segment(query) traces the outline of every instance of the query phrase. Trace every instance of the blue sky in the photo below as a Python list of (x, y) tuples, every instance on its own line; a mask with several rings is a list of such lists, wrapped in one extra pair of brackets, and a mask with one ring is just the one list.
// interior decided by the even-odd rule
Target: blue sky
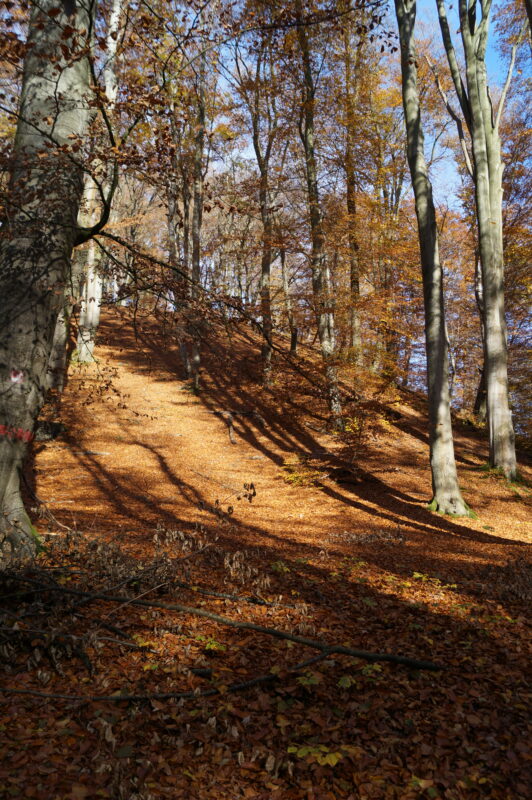
[[(489, 80), (491, 84), (502, 86), (506, 76), (506, 69), (497, 52), (495, 32), (493, 22), (490, 28), (486, 61)], [(441, 37), (435, 0), (418, 0), (417, 7), (417, 14), (419, 22), (433, 28), (437, 40), (441, 42)], [(461, 41), (460, 36), (457, 32), (459, 27), (458, 10), (458, 0), (446, 0), (447, 13), (454, 44), (458, 53), (461, 51)]]

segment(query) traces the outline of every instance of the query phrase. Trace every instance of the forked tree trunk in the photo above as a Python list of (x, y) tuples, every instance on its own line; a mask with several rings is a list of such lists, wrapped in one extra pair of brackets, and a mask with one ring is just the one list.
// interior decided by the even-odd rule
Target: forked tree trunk
[(34, 530), (23, 506), (20, 491), (20, 474), (23, 461), (44, 396), (47, 371), (57, 317), (63, 306), (65, 286), (69, 276), (71, 254), (77, 231), (77, 215), (83, 187), (83, 173), (71, 148), (85, 139), (92, 112), (89, 101), (90, 71), (87, 56), (96, 4), (78, 1), (74, 13), (68, 14), (73, 4), (54, 0), (42, 0), (32, 6), (24, 70), (19, 118), (0, 249), (0, 464), (0, 526), (4, 557), (30, 555), (35, 549)]
[(325, 371), (329, 408), (334, 427), (342, 428), (342, 411), (337, 368), (335, 361), (336, 351), (336, 341), (333, 294), (331, 290), (331, 279), (325, 244), (325, 237), (323, 227), (323, 217), (318, 188), (317, 163), (315, 149), (314, 113), (315, 105), (315, 88), (312, 70), (310, 47), (307, 30), (303, 23), (301, 0), (296, 0), (295, 7), (298, 23), (297, 31), (302, 63), (302, 89), (303, 99), (301, 135), (305, 157), (305, 166), (312, 248), (311, 255), (312, 283), (318, 323), (318, 334)]
[(455, 460), (450, 407), (448, 351), (445, 326), (442, 271), (439, 254), (438, 234), (431, 186), (424, 153), (424, 137), (421, 120), (414, 39), (416, 12), (416, 0), (394, 0), (400, 37), (403, 105), (407, 135), (407, 155), (414, 190), (419, 236), (424, 298), (429, 416), (429, 437), (433, 495), (430, 508), (445, 514), (464, 515), (470, 513), (459, 490)]
[(459, 0), (460, 29), (465, 59), (465, 87), (462, 80), (452, 41), (443, 0), (436, 0), (444, 45), (457, 95), (470, 133), (473, 158), (473, 175), (483, 292), (484, 354), (490, 457), (490, 465), (502, 470), (508, 479), (516, 478), (517, 471), (513, 423), (509, 404), (507, 356), (507, 336), (504, 303), (504, 269), (502, 207), (503, 192), (502, 183), (503, 168), (499, 128), (504, 103), (514, 64), (516, 49), (524, 32), (523, 28), (514, 46), (507, 80), (495, 114), (487, 83), (486, 52), (492, 0), (485, 0), (472, 4), (466, 0)]

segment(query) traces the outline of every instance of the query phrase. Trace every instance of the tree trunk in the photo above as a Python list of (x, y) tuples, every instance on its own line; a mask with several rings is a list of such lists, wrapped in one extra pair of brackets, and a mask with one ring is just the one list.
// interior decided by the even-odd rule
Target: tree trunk
[(0, 491), (2, 547), (4, 555), (24, 556), (35, 551), (34, 530), (24, 509), (20, 492), (20, 473), (28, 443), (44, 398), (46, 378), (56, 321), (64, 303), (64, 293), (69, 275), (71, 254), (77, 231), (77, 215), (83, 188), (83, 172), (71, 145), (83, 142), (93, 112), (90, 106), (89, 33), (93, 27), (91, 16), (96, 10), (79, 2), (70, 15), (71, 5), (53, 0), (43, 0), (32, 7), (23, 77), (20, 112), (14, 148), (13, 164), (6, 203), (6, 218), (1, 230), (0, 255), (0, 379)]
[(345, 160), (346, 182), (346, 202), (348, 218), (349, 264), (350, 290), (350, 340), (349, 344), (353, 354), (354, 363), (358, 365), (362, 364), (362, 348), (360, 314), (359, 310), (360, 298), (360, 280), (359, 249), (356, 226), (357, 222), (356, 183), (355, 164), (355, 110), (358, 97), (359, 82), (357, 73), (360, 61), (361, 45), (356, 49), (355, 76), (353, 71), (349, 25), (344, 27), (344, 56), (346, 103), (346, 145)]
[(424, 296), (429, 416), (429, 438), (433, 496), (430, 508), (445, 514), (464, 515), (469, 513), (459, 488), (455, 461), (451, 419), (448, 374), (449, 368), (444, 313), (442, 269), (440, 262), (437, 226), (431, 186), (424, 154), (424, 136), (421, 121), (414, 40), (416, 9), (416, 0), (394, 0), (400, 37), (403, 104), (407, 135), (407, 155), (414, 190), (419, 236)]
[(297, 350), (298, 331), (295, 322), (289, 288), (288, 277), (286, 266), (286, 252), (283, 246), (280, 251), (281, 269), (282, 281), (286, 312), (290, 333), (290, 354), (296, 354)]
[(267, 167), (261, 175), (260, 181), (259, 198), (263, 231), (260, 285), (260, 296), (263, 340), (262, 347), (263, 384), (266, 388), (271, 385), (272, 336), (273, 330), (271, 307), (271, 295), (270, 280), (272, 256), (272, 243), (273, 225), (268, 187)]
[(96, 333), (99, 325), (103, 287), (103, 279), (101, 274), (99, 253), (96, 252), (97, 246), (93, 240), (88, 245), (89, 249), (87, 259), (87, 270), (84, 283), (78, 329), (77, 358), (80, 363), (92, 363), (94, 359), (94, 349), (96, 342)]
[(337, 369), (335, 362), (336, 337), (335, 333), (334, 304), (331, 288), (330, 270), (325, 247), (325, 237), (323, 229), (323, 218), (318, 188), (317, 167), (314, 128), (315, 90), (307, 28), (302, 24), (303, 18), (301, 0), (296, 0), (295, 8), (299, 23), (297, 31), (302, 61), (303, 81), (302, 87), (303, 101), (301, 135), (305, 157), (305, 165), (312, 248), (311, 255), (312, 283), (318, 323), (318, 334), (322, 356), (324, 362), (329, 408), (334, 428), (342, 428), (342, 411)]
[[(94, 359), (94, 350), (100, 319), (101, 302), (103, 291), (103, 277), (101, 273), (101, 262), (102, 254), (95, 241), (91, 239), (88, 244), (88, 253), (86, 263), (86, 270), (78, 328), (77, 356), (80, 363), (91, 363)], [(117, 63), (117, 51), (122, 13), (125, 0), (113, 0), (106, 39), (106, 56), (103, 77), (107, 105), (106, 114), (112, 113), (118, 92)], [(96, 224), (100, 214), (98, 199), (99, 195), (97, 181), (101, 185), (104, 195), (108, 195), (111, 185), (110, 177), (104, 175), (104, 164), (96, 163), (93, 168), (93, 176), (88, 175), (85, 182), (82, 215), (90, 225)]]
[[(478, 422), (485, 425), (487, 419), (487, 407), (486, 374), (484, 362), (480, 371), (480, 377), (474, 404), (474, 412)], [(481, 271), (479, 258), (477, 258), (475, 266), (475, 297), (480, 320), (481, 336), (483, 348), (483, 358), (484, 360), (485, 348), (484, 309), (483, 306), (483, 292)]]
[(197, 105), (196, 132), (194, 140), (193, 185), (192, 242), (192, 282), (191, 286), (192, 312), (192, 318), (189, 325), (190, 340), (190, 351), (187, 361), (195, 392), (199, 392), (199, 372), (201, 364), (200, 344), (201, 340), (201, 322), (197, 310), (194, 306), (198, 302), (200, 294), (199, 289), (201, 278), (201, 233), (203, 214), (204, 175), (205, 117), (205, 90), (206, 68), (206, 52), (200, 57), (200, 65), (197, 83)]
[(62, 393), (64, 388), (67, 363), (67, 346), (70, 324), (70, 309), (66, 302), (64, 307), (59, 313), (56, 322), (51, 351), (49, 359), (46, 381), (46, 389), (56, 391)]
[[(479, 248), (482, 272), (484, 339), (484, 362), (487, 396), (487, 410), (491, 466), (502, 470), (508, 479), (516, 478), (517, 472), (513, 423), (509, 404), (507, 358), (507, 338), (504, 305), (504, 267), (502, 221), (502, 179), (503, 169), (499, 131), (499, 124), (515, 55), (515, 45), (509, 75), (495, 116), (487, 84), (486, 53), (491, 0), (481, 0), (479, 9), (467, 0), (459, 0), (460, 29), (465, 59), (466, 87), (463, 83), (452, 43), (443, 0), (437, 0), (441, 31), (455, 87), (471, 138)], [(479, 10), (481, 16), (478, 22), (475, 15)]]

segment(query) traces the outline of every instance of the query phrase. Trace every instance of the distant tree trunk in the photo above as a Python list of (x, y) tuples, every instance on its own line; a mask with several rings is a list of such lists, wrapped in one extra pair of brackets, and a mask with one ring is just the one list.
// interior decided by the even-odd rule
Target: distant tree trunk
[[(335, 355), (336, 343), (333, 296), (331, 290), (331, 275), (326, 253), (322, 211), (319, 197), (314, 127), (315, 89), (307, 29), (303, 24), (298, 24), (297, 32), (302, 61), (303, 82), (302, 86), (303, 100), (301, 134), (305, 157), (305, 164), (312, 248), (311, 259), (313, 293), (318, 321), (318, 333), (326, 378), (329, 408), (334, 427), (342, 428), (342, 411)], [(300, 23), (303, 19), (301, 0), (296, 0), (295, 5), (296, 14)]]
[(263, 371), (263, 383), (267, 388), (271, 383), (272, 339), (273, 330), (271, 304), (271, 293), (270, 282), (272, 255), (272, 245), (273, 223), (270, 204), (267, 167), (261, 173), (260, 180), (259, 199), (263, 229), (263, 237), (261, 263), (260, 290), (261, 311), (263, 335), (262, 353)]
[[(485, 424), (487, 419), (487, 401), (485, 365), (483, 364), (480, 373), (479, 382), (474, 403), (474, 412), (477, 419), (481, 424)], [(483, 351), (483, 360), (485, 352), (485, 340), (484, 317), (482, 279), (479, 259), (477, 257), (475, 265), (475, 295), (477, 307), (479, 313)]]
[(357, 225), (356, 178), (355, 167), (355, 110), (358, 98), (359, 81), (358, 74), (360, 59), (361, 47), (357, 47), (353, 76), (353, 68), (349, 25), (344, 27), (344, 58), (346, 101), (346, 140), (345, 161), (346, 183), (346, 200), (348, 219), (349, 263), (350, 285), (350, 340), (349, 345), (353, 352), (353, 361), (360, 366), (362, 362), (362, 348), (360, 314), (359, 308), (360, 300), (360, 277), (359, 248), (356, 229)]
[(298, 331), (295, 323), (289, 287), (287, 270), (286, 267), (286, 251), (284, 247), (281, 247), (280, 254), (282, 281), (286, 312), (290, 333), (290, 353), (294, 355), (297, 351), (297, 347)]
[(193, 307), (189, 326), (190, 340), (190, 352), (188, 358), (188, 369), (192, 378), (194, 391), (199, 391), (199, 372), (201, 364), (201, 353), (200, 349), (201, 335), (201, 322), (195, 306), (200, 297), (201, 265), (201, 234), (203, 215), (204, 176), (205, 122), (206, 110), (205, 101), (206, 55), (204, 51), (200, 59), (199, 73), (197, 79), (197, 105), (196, 128), (194, 140), (193, 173), (192, 247), (191, 298)]
[[(507, 336), (504, 303), (504, 266), (502, 212), (502, 181), (503, 169), (499, 131), (500, 120), (515, 58), (515, 54), (523, 29), (513, 49), (511, 67), (495, 114), (487, 83), (486, 51), (491, 8), (491, 0), (485, 0), (472, 4), (467, 0), (459, 0), (460, 29), (465, 59), (466, 86), (463, 82), (453, 46), (443, 0), (436, 0), (443, 40), (455, 88), (471, 138), (479, 248), (482, 271), (484, 327), (485, 369), (490, 456), (490, 465), (501, 469), (509, 480), (515, 478), (517, 471), (513, 423), (509, 404), (507, 358)], [(480, 9), (480, 21), (475, 17)]]
[(89, 33), (93, 28), (94, 4), (78, 2), (73, 10), (72, 3), (42, 0), (32, 6), (23, 76), (21, 101), (4, 223), (1, 228), (0, 257), (0, 467), (0, 526), (4, 556), (31, 554), (35, 549), (34, 531), (23, 505), (20, 492), (20, 473), (23, 461), (45, 393), (46, 377), (57, 317), (63, 307), (65, 287), (68, 281), (71, 255), (77, 232), (77, 215), (83, 188), (83, 172), (74, 153), (67, 152), (72, 143), (84, 141), (93, 111), (90, 104)]
[(192, 224), (192, 290), (194, 298), (198, 296), (198, 285), (201, 279), (201, 234), (203, 214), (204, 171), (205, 121), (205, 89), (206, 67), (206, 57), (205, 53), (201, 56), (199, 72), (197, 80), (197, 106), (196, 127), (194, 139), (193, 172), (193, 201)]
[[(94, 361), (94, 349), (96, 341), (96, 335), (100, 320), (101, 303), (103, 291), (103, 276), (101, 272), (101, 253), (95, 241), (91, 240), (88, 244), (88, 251), (86, 269), (78, 327), (77, 357), (79, 362), (88, 363)], [(118, 91), (117, 67), (116, 58), (122, 14), (126, 0), (113, 0), (106, 39), (106, 55), (103, 75), (105, 94), (107, 105), (107, 113), (111, 112), (115, 104)], [(103, 165), (96, 164), (93, 171), (93, 176), (88, 175), (85, 182), (82, 214), (90, 225), (95, 224), (100, 214), (98, 199), (99, 195), (97, 180), (101, 184), (104, 194), (108, 194), (111, 183), (109, 176), (103, 176)]]
[(407, 135), (407, 155), (414, 191), (416, 212), (418, 224), (424, 298), (429, 412), (429, 439), (433, 494), (430, 509), (447, 514), (464, 515), (469, 513), (458, 486), (451, 421), (448, 373), (449, 366), (444, 314), (442, 270), (440, 262), (438, 235), (433, 197), (424, 154), (424, 136), (422, 127), (417, 80), (416, 55), (414, 41), (416, 10), (416, 0), (394, 0), (400, 38), (403, 104)]

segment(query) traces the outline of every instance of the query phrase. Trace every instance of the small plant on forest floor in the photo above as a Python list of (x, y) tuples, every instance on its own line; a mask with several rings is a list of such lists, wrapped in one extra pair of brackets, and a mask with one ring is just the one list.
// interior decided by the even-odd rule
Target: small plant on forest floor
[(443, 583), (441, 579), (437, 577), (430, 576), (423, 573), (415, 572), (411, 575), (414, 579), (430, 585), (435, 588), (442, 589), (456, 589), (458, 584), (447, 584)]
[(300, 456), (296, 454), (285, 458), (283, 464), (283, 472), (279, 475), (285, 482), (293, 486), (302, 487), (314, 486), (323, 476), (322, 472), (310, 466), (304, 456)]
[(345, 757), (341, 751), (331, 751), (326, 745), (293, 745), (288, 747), (288, 753), (295, 755), (298, 759), (304, 759), (309, 764), (316, 763), (321, 766), (334, 766)]
[(227, 649), (225, 645), (219, 642), (212, 637), (208, 637), (201, 634), (199, 634), (195, 637), (197, 641), (202, 642), (204, 651), (211, 653), (223, 652)]
[(290, 569), (283, 560), (279, 560), (271, 563), (271, 567), (272, 571), (276, 572), (278, 574), (285, 574), (290, 572)]

